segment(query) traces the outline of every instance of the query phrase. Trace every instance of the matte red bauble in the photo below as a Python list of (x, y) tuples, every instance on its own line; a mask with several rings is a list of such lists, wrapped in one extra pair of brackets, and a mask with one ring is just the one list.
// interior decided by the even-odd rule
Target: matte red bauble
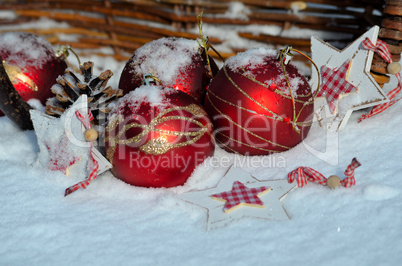
[(262, 48), (247, 51), (229, 59), (213, 80), (207, 93), (204, 106), (214, 125), (217, 144), (228, 151), (246, 155), (266, 155), (276, 152), (286, 151), (298, 144), (305, 138), (311, 126), (313, 115), (313, 99), (311, 90), (304, 76), (298, 72), (297, 68), (290, 64), (284, 65), (286, 71), (287, 83), (281, 63), (278, 59), (275, 51)]
[(56, 82), (56, 78), (64, 73), (67, 65), (61, 57), (56, 57), (55, 53), (51, 44), (42, 38), (32, 34), (24, 32), (7, 32), (0, 35), (0, 56), (3, 61), (6, 71), (13, 85), (24, 101), (32, 99), (39, 99), (44, 106), (47, 99), (54, 96), (50, 89)]
[(203, 162), (205, 158), (213, 155), (214, 149), (213, 129), (212, 124), (203, 108), (195, 99), (180, 91), (156, 85), (143, 85), (121, 98), (109, 115), (109, 120), (106, 130), (106, 149), (107, 157), (113, 166), (113, 172), (116, 177), (131, 185), (149, 187), (170, 187), (183, 185), (190, 176), (197, 165)]
[(126, 64), (121, 75), (119, 83), (119, 87), (125, 94), (141, 86), (145, 75), (150, 74), (159, 80), (161, 85), (182, 91), (195, 98), (198, 102), (202, 102), (205, 96), (206, 87), (210, 82), (211, 78), (211, 71), (213, 76), (218, 72), (218, 67), (211, 57), (209, 58), (210, 62), (211, 70), (210, 69), (207, 63), (205, 49), (200, 46), (197, 41), (181, 38), (169, 37), (171, 38), (162, 38), (148, 43), (136, 50), (134, 54)]

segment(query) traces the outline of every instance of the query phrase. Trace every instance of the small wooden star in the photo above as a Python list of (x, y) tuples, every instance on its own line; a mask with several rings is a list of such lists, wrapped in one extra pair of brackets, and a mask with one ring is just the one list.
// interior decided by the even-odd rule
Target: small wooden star
[(68, 143), (68, 139), (67, 137), (60, 139), (59, 145), (55, 145), (49, 141), (45, 141), (45, 145), (48, 150), (49, 154), (49, 157), (48, 168), (53, 171), (61, 171), (67, 176), (69, 176), (69, 171), (70, 167), (77, 163), (80, 159), (79, 157), (75, 157), (74, 154), (72, 154), (68, 153), (67, 149)]
[(316, 96), (319, 97), (325, 96), (325, 97), (332, 113), (335, 113), (339, 98), (343, 95), (351, 92), (356, 91), (356, 87), (355, 87), (350, 83), (346, 80), (350, 65), (351, 65), (351, 60), (346, 61), (338, 68), (331, 69), (326, 66), (321, 66), (321, 80), (322, 78), (321, 88)]
[(225, 203), (223, 211), (227, 213), (241, 206), (249, 206), (264, 207), (264, 204), (259, 197), (264, 194), (272, 188), (265, 186), (254, 188), (249, 188), (239, 181), (235, 181), (232, 190), (230, 191), (220, 193), (211, 195), (211, 197), (215, 199), (224, 201)]
[[(341, 51), (315, 37), (311, 37), (311, 43), (312, 59), (319, 69), (323, 69), (339, 70), (348, 62), (352, 59), (352, 63), (348, 69), (349, 73), (344, 80), (356, 88), (351, 90), (349, 86), (344, 92), (339, 91), (339, 97), (335, 100), (328, 102), (325, 94), (325, 88), (319, 87), (324, 90), (315, 100), (315, 112), (320, 125), (331, 130), (337, 130), (344, 127), (353, 111), (373, 106), (387, 102), (389, 99), (370, 74), (370, 70), (373, 56), (373, 51), (367, 50), (361, 46), (362, 41), (367, 37), (374, 43), (376, 43), (379, 29), (378, 26), (374, 26), (348, 46)], [(312, 78), (310, 83), (313, 90), (317, 89), (318, 79), (318, 75), (313, 67)], [(329, 80), (323, 77), (324, 86)], [(329, 102), (333, 102), (332, 106), (327, 105)]]
[[(198, 205), (207, 209), (208, 213), (207, 226), (208, 230), (223, 226), (229, 223), (240, 219), (244, 217), (252, 217), (270, 220), (286, 220), (290, 218), (281, 204), (281, 200), (292, 190), (296, 187), (296, 182), (289, 184), (286, 179), (282, 180), (261, 181), (256, 179), (246, 172), (238, 168), (232, 166), (216, 187), (204, 190), (185, 193), (178, 196), (180, 198), (191, 203)], [(261, 201), (263, 203), (256, 204), (251, 201), (245, 200), (230, 200), (225, 194), (233, 194), (233, 189), (240, 188), (241, 194), (244, 192), (249, 195), (256, 195), (257, 199), (254, 198), (257, 202)], [(241, 208), (233, 208), (241, 205)], [(225, 200), (216, 200), (217, 198)]]

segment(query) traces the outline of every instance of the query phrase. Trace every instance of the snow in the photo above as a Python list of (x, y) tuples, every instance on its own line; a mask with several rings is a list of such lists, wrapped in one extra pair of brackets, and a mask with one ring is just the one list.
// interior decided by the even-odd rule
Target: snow
[(238, 70), (246, 67), (251, 70), (256, 68), (262, 65), (264, 62), (265, 57), (272, 57), (277, 56), (277, 52), (275, 50), (271, 49), (266, 49), (262, 47), (259, 48), (247, 50), (246, 52), (239, 53), (235, 56), (228, 59), (225, 63), (232, 71), (238, 71)]
[(0, 34), (0, 50), (7, 52), (3, 53), (2, 54), (5, 60), (19, 66), (23, 68), (28, 65), (33, 67), (42, 68), (45, 63), (52, 59), (52, 55), (53, 47), (43, 38), (38, 38), (34, 35), (28, 33), (22, 32), (8, 32)]
[[(31, 131), (21, 131), (7, 117), (0, 117), (0, 179), (3, 183), (0, 198), (0, 265), (123, 265), (248, 265), (266, 263), (272, 265), (398, 265), (402, 258), (402, 196), (400, 183), (401, 175), (402, 141), (400, 137), (402, 128), (401, 101), (383, 113), (357, 124), (358, 119), (365, 111), (353, 112), (346, 128), (338, 133), (326, 132), (315, 124), (303, 143), (286, 152), (268, 156), (247, 157), (234, 155), (217, 148), (214, 157), (208, 159), (198, 167), (184, 186), (173, 188), (145, 188), (130, 186), (117, 179), (109, 172), (98, 177), (88, 188), (64, 197), (64, 190), (82, 179), (65, 176), (60, 172), (34, 167), (39, 151), (35, 133)], [(343, 172), (354, 156), (363, 164), (355, 171), (357, 186), (332, 190), (310, 182), (306, 187), (293, 190), (282, 202), (291, 219), (287, 221), (269, 221), (245, 218), (226, 227), (206, 232), (206, 210), (177, 198), (181, 193), (215, 187), (231, 165), (241, 168), (261, 180), (284, 179), (289, 172), (300, 166), (312, 167), (327, 176), (336, 174), (343, 178)], [(108, 84), (115, 88), (124, 65), (111, 59), (92, 56), (95, 67), (104, 66), (116, 73)], [(393, 83), (386, 86), (386, 90), (393, 88), (396, 82), (393, 77)]]
[[(270, 48), (259, 47), (259, 48), (250, 49), (244, 52), (237, 53), (237, 55), (232, 57), (225, 61), (225, 66), (234, 72), (239, 73), (246, 77), (250, 77), (254, 79), (258, 79), (257, 76), (261, 72), (260, 69), (263, 69), (265, 64), (270, 64), (275, 65), (276, 68), (281, 69), (282, 67), (279, 61), (275, 60), (274, 64), (270, 61), (278, 56), (278, 51)], [(277, 75), (275, 78), (271, 78), (267, 80), (259, 80), (261, 82), (268, 86), (272, 84), (279, 85), (276, 87), (289, 96), (289, 89), (285, 81), (285, 75), (281, 75)], [(297, 92), (300, 86), (304, 85), (306, 81), (301, 78), (297, 75), (293, 74), (287, 76), (292, 94), (298, 97)]]
[(115, 105), (110, 114), (111, 115), (117, 115), (122, 114), (123, 107), (126, 107), (135, 113), (143, 105), (141, 104), (147, 103), (152, 108), (157, 107), (159, 111), (163, 111), (168, 105), (169, 107), (170, 99), (166, 97), (167, 95), (178, 92), (174, 89), (157, 85), (143, 85), (134, 90), (129, 93), (118, 100)]
[(239, 2), (231, 1), (233, 2), (230, 2), (228, 9), (223, 15), (217, 15), (217, 17), (222, 17), (234, 19), (238, 19), (249, 20), (248, 16), (251, 12), (251, 10), (246, 6), (243, 3)]
[[(133, 56), (130, 60), (131, 73), (141, 76), (148, 74), (151, 74), (161, 80), (164, 85), (169, 86), (173, 86), (176, 80), (175, 77), (179, 75), (181, 71), (191, 66), (192, 60), (198, 53), (199, 45), (197, 41), (183, 38), (171, 38), (161, 38), (148, 43), (136, 50)], [(178, 53), (180, 50), (180, 56)]]

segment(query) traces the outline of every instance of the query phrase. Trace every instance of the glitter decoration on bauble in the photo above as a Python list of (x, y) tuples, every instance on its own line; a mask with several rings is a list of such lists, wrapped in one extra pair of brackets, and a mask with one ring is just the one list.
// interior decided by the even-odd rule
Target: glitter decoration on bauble
[(295, 66), (284, 60), (278, 58), (278, 53), (274, 50), (259, 48), (240, 53), (226, 61), (223, 67), (218, 73), (211, 83), (206, 97), (204, 106), (214, 125), (217, 144), (227, 151), (245, 155), (265, 155), (288, 150), (300, 143), (307, 135), (311, 127), (313, 116), (313, 107), (314, 97), (307, 81)]
[(202, 102), (205, 96), (206, 88), (214, 75), (218, 72), (218, 68), (213, 59), (209, 56), (209, 65), (206, 58), (207, 54), (203, 46), (198, 41), (183, 38), (169, 37), (155, 40), (148, 43), (137, 49), (133, 55), (126, 64), (122, 72), (119, 83), (119, 87), (126, 94), (142, 85), (143, 76), (149, 74), (158, 79), (161, 85), (179, 90), (195, 98), (198, 102)]
[(8, 32), (0, 34), (0, 57), (3, 61), (4, 66), (8, 76), (13, 85), (24, 101), (32, 99), (38, 99), (44, 106), (47, 99), (53, 96), (50, 89), (55, 82), (57, 77), (63, 74), (67, 66), (63, 56), (57, 56), (51, 44), (43, 38), (27, 32)]
[(171, 187), (183, 185), (191, 175), (197, 165), (201, 163), (208, 157), (213, 155), (214, 149), (213, 126), (203, 107), (192, 97), (178, 90), (157, 85), (143, 85), (122, 97), (110, 113), (106, 130), (106, 156), (113, 166), (113, 174), (118, 178), (131, 185), (147, 187)]

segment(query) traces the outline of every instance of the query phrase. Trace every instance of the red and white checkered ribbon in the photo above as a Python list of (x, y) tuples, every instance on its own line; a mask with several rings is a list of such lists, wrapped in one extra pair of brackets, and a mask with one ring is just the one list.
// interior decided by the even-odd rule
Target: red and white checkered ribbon
[(346, 76), (350, 65), (350, 60), (345, 62), (337, 69), (333, 69), (329, 68), (325, 65), (321, 66), (321, 71), (322, 81), (321, 88), (317, 95), (317, 97), (325, 96), (329, 105), (331, 113), (335, 112), (340, 95), (343, 94), (349, 93), (356, 90), (354, 86), (346, 80)]
[(216, 194), (211, 195), (211, 197), (218, 198), (226, 201), (226, 202), (222, 211), (226, 212), (235, 207), (241, 204), (257, 205), (262, 206), (265, 204), (258, 198), (258, 194), (267, 190), (271, 189), (270, 187), (266, 186), (255, 188), (250, 188), (246, 187), (242, 182), (237, 181), (234, 182), (232, 190)]
[[(390, 101), (373, 107), (368, 114), (363, 114), (360, 119), (359, 122), (367, 118), (371, 117), (380, 113), (384, 111), (393, 105), (401, 99), (401, 98), (396, 99), (396, 97), (401, 91), (402, 87), (401, 78), (401, 74), (397, 72), (396, 76), (398, 83), (397, 87), (387, 93), (387, 95)], [(368, 37), (362, 42), (362, 46), (366, 49), (371, 50), (378, 53), (388, 64), (392, 63), (392, 59), (390, 51), (386, 43), (378, 39), (375, 46)]]
[[(297, 180), (298, 187), (302, 187), (306, 185), (308, 181), (317, 183), (323, 185), (327, 185), (327, 178), (319, 172), (311, 168), (307, 167), (299, 167), (288, 174), (288, 183), (292, 183)], [(361, 165), (356, 158), (353, 158), (351, 164), (347, 168), (344, 173), (346, 177), (345, 179), (341, 180), (341, 185), (345, 187), (350, 187), (355, 185), (354, 170)]]
[[(65, 190), (65, 196), (66, 196), (77, 190), (81, 188), (85, 189), (97, 176), (97, 172), (99, 168), (99, 163), (94, 159), (92, 152), (92, 148), (94, 143), (92, 140), (90, 147), (89, 159), (88, 164), (92, 164), (90, 173), (87, 179), (76, 184), (70, 187)], [(91, 124), (90, 122), (94, 119), (91, 111), (88, 108), (87, 115), (83, 115), (77, 110), (75, 113), (77, 117), (82, 123), (86, 129), (88, 129), (92, 128)]]

